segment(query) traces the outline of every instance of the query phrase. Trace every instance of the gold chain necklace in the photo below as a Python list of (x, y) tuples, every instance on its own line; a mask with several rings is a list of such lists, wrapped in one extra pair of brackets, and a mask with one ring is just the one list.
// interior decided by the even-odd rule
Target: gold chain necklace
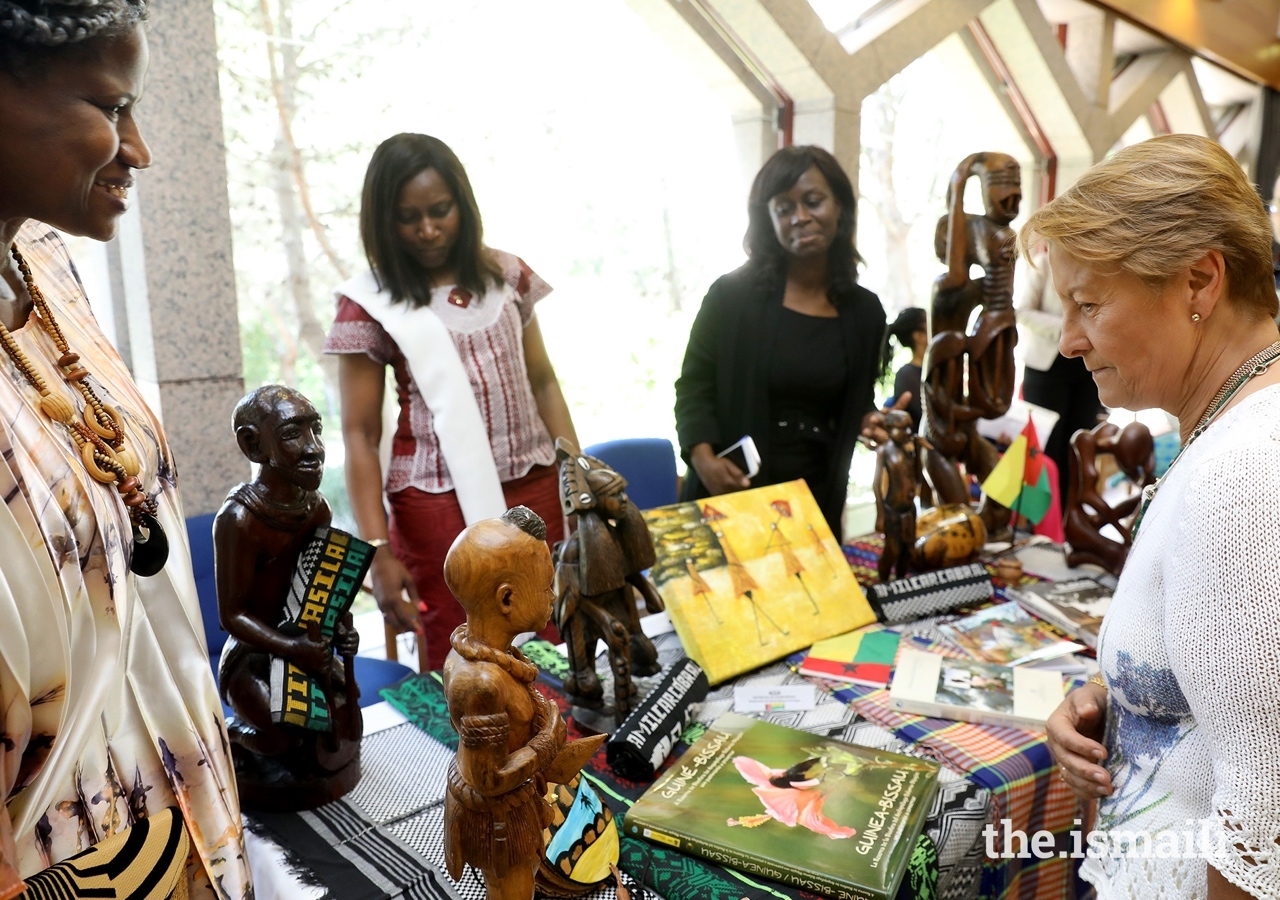
[(1154, 483), (1143, 488), (1141, 504), (1130, 531), (1131, 542), (1136, 539), (1139, 527), (1156, 493), (1172, 468), (1191, 444), (1202, 435), (1219, 414), (1223, 412), (1231, 400), (1249, 381), (1264, 374), (1273, 363), (1280, 359), (1280, 341), (1276, 341), (1248, 359), (1227, 379), (1212, 399), (1185, 443), (1180, 448), (1164, 474)]
[(64, 397), (53, 392), (7, 328), (0, 322), (0, 342), (18, 370), (40, 395), (39, 408), (44, 415), (67, 429), (90, 477), (101, 484), (114, 484), (129, 512), (134, 540), (130, 569), (142, 576), (154, 575), (162, 569), (168, 554), (167, 538), (156, 517), (157, 503), (142, 491), (139, 479), (140, 464), (136, 455), (126, 447), (124, 429), (119, 412), (101, 400), (88, 381), (89, 371), (79, 364), (79, 355), (73, 352), (35, 280), (27, 263), (15, 244), (10, 249), (35, 308), (36, 319), (61, 353), (56, 365), (63, 376), (85, 399), (83, 416), (77, 416), (74, 407)]

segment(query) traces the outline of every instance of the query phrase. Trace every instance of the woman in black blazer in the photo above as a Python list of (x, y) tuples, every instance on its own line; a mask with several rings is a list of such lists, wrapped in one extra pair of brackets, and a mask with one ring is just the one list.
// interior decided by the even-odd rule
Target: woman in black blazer
[[(749, 222), (744, 244), (750, 261), (712, 284), (692, 328), (676, 392), (676, 423), (683, 458), (689, 465), (681, 499), (689, 500), (804, 477), (838, 540), (853, 449), (862, 431), (879, 438), (874, 394), (886, 317), (877, 297), (856, 284), (855, 201), (850, 181), (832, 155), (816, 145), (781, 149), (766, 162), (753, 183), (749, 200)], [(761, 471), (750, 481), (736, 465), (715, 455), (750, 434), (761, 455)]]

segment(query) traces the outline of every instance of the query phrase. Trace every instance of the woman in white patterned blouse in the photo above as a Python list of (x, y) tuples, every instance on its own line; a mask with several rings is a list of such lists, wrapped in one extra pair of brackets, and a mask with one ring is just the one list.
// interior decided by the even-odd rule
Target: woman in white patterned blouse
[[(444, 557), (456, 536), (473, 520), (501, 515), (509, 506), (528, 505), (545, 520), (552, 545), (565, 536), (553, 442), (558, 436), (577, 442), (571, 418), (542, 338), (534, 307), (552, 289), (517, 256), (485, 247), (480, 214), (465, 169), (447, 145), (427, 135), (399, 134), (383, 142), (371, 158), (362, 197), (361, 236), (371, 269), (337, 288), (338, 312), (324, 350), (341, 355), (339, 372), (348, 492), (361, 536), (378, 544), (372, 570), (374, 592), (386, 620), (402, 631), (419, 629), (419, 611), (401, 599), (403, 591), (420, 604), (420, 626), (426, 638), (429, 665), (438, 669), (450, 649), (450, 634), (466, 618), (441, 577)], [(385, 474), (379, 457), (386, 367), (395, 374), (400, 413)]]

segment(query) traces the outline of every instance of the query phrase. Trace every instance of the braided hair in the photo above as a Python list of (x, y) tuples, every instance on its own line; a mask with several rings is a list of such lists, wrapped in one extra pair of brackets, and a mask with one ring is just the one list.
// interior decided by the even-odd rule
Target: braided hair
[(0, 0), (0, 71), (19, 76), (28, 63), (37, 58), (46, 58), (63, 50), (117, 37), (128, 33), (147, 16), (147, 0)]

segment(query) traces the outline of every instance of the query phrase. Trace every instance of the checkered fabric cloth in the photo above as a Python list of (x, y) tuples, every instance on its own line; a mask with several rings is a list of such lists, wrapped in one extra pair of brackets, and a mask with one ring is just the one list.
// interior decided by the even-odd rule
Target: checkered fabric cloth
[[(890, 709), (887, 690), (840, 684), (833, 693), (867, 719), (893, 731), (901, 739), (924, 748), (992, 793), (995, 820), (1010, 819), (1010, 827), (1029, 835), (1042, 830), (1054, 834), (1054, 849), (1070, 851), (1074, 846), (1070, 832), (1087, 827), (1085, 810), (1056, 775), (1056, 769), (1043, 734), (1019, 729), (956, 722), (904, 714)], [(987, 859), (983, 870), (981, 897), (1023, 900), (1058, 900), (1085, 896), (1091, 889), (1076, 877), (1079, 859)], [(843, 548), (856, 577), (865, 585), (877, 580), (877, 564), (882, 544), (879, 538), (863, 537)], [(958, 616), (946, 616), (901, 627), (918, 641), (933, 644), (928, 649), (959, 656), (963, 655), (944, 642), (936, 626)], [(997, 583), (995, 602), (1005, 602), (1004, 588)], [(797, 664), (803, 655), (792, 658)], [(1024, 575), (1024, 581), (1036, 580)]]

